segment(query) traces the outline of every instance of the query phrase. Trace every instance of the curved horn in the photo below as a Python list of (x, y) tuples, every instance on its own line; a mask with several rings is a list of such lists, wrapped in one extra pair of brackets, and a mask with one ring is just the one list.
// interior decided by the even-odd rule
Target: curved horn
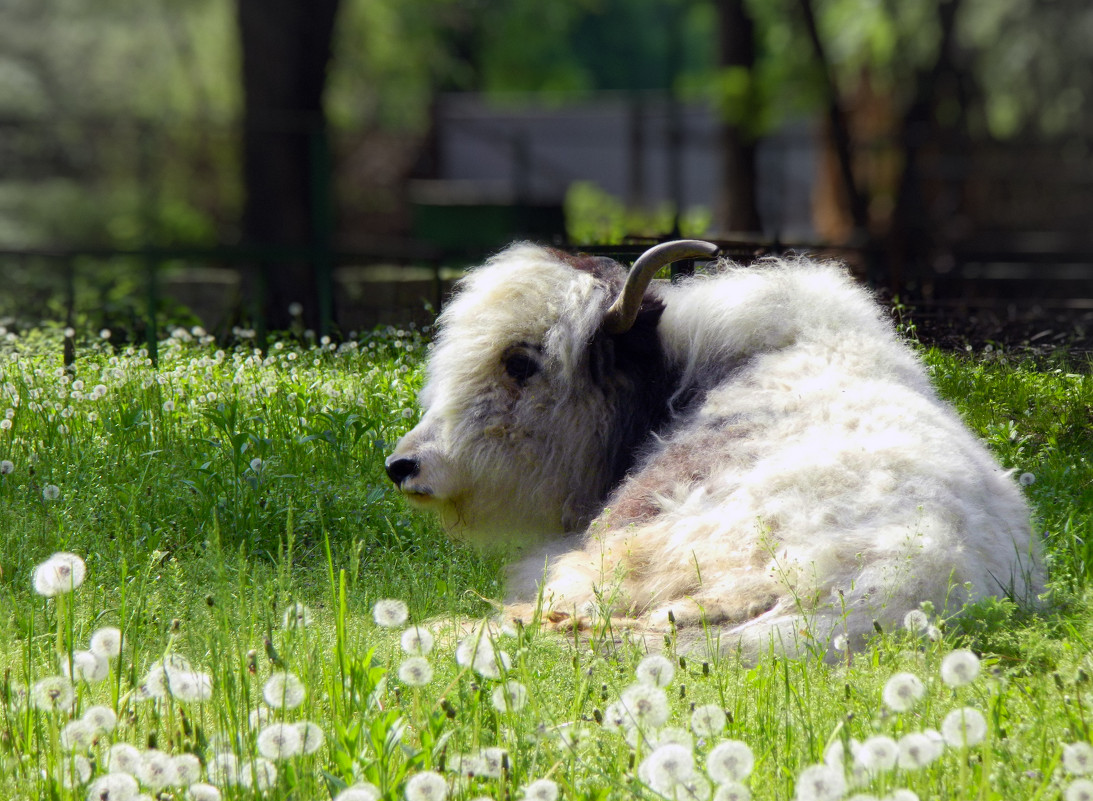
[(628, 275), (623, 289), (607, 311), (603, 323), (604, 330), (611, 334), (621, 334), (630, 329), (635, 321), (646, 289), (655, 274), (663, 267), (677, 261), (694, 258), (714, 259), (719, 255), (719, 249), (716, 245), (698, 240), (679, 240), (660, 244), (644, 252), (634, 263)]

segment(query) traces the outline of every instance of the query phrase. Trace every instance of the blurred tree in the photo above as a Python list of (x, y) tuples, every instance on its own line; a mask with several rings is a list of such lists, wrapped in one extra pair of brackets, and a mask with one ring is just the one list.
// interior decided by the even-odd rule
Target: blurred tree
[[(244, 268), (244, 293), (259, 321), (274, 329), (288, 329), (296, 319), (289, 306), (299, 304), (304, 326), (316, 331), (320, 326), (320, 303), (331, 299), (320, 297), (317, 273), (325, 266), (319, 262), (330, 245), (329, 173), (330, 161), (326, 119), (322, 102), (339, 0), (236, 0), (242, 51), (243, 119), (243, 173), (246, 194), (242, 236), (245, 245), (277, 249), (275, 260), (258, 260)], [(311, 249), (312, 257), (287, 258), (286, 251)]]

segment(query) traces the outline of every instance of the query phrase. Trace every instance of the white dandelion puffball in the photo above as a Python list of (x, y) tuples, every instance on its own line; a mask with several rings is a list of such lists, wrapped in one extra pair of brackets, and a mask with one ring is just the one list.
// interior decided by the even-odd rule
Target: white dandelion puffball
[(222, 796), (220, 790), (215, 785), (201, 782), (195, 782), (190, 785), (187, 790), (186, 797), (187, 801), (221, 801)]
[(94, 780), (88, 787), (87, 794), (88, 801), (130, 801), (137, 798), (139, 791), (138, 783), (132, 775), (125, 773), (110, 772), (103, 775)]
[(264, 706), (260, 706), (252, 710), (248, 716), (249, 726), (253, 729), (259, 729), (263, 727), (267, 724), (272, 721), (273, 715), (272, 710)]
[(263, 686), (263, 698), (270, 707), (275, 708), (294, 709), (302, 703), (306, 695), (306, 688), (299, 678), (292, 673), (284, 672), (272, 673)]
[(956, 649), (946, 655), (942, 661), (940, 671), (942, 680), (950, 687), (958, 687), (971, 683), (978, 676), (980, 669), (980, 660), (974, 653), (966, 649)]
[(1023, 472), (1019, 477), (1019, 483), (1023, 486), (1031, 486), (1035, 481), (1035, 475), (1029, 472)]
[(754, 756), (752, 750), (746, 743), (736, 740), (725, 740), (716, 745), (709, 753), (706, 758), (706, 772), (714, 782), (721, 784), (732, 781), (741, 781), (749, 776), (754, 766)]
[(747, 786), (738, 782), (730, 781), (722, 784), (718, 786), (714, 793), (712, 801), (750, 801), (751, 797), (751, 793)]
[(841, 769), (824, 764), (815, 764), (805, 768), (797, 778), (796, 787), (796, 801), (837, 801), (845, 794), (847, 787), (846, 780)]
[(167, 697), (167, 674), (162, 665), (153, 665), (145, 675), (135, 697), (139, 700), (148, 700)]
[(479, 755), (485, 768), (479, 775), (489, 778), (500, 778), (507, 764), (508, 756), (507, 752), (503, 748), (497, 747), (487, 747), (481, 751)]
[(334, 799), (334, 801), (379, 801), (381, 794), (378, 788), (371, 784), (362, 782), (354, 785), (340, 792)]
[(882, 735), (878, 735), (869, 738), (864, 741), (855, 753), (855, 762), (870, 773), (877, 773), (891, 770), (895, 767), (899, 752), (898, 744), (893, 738)]
[(1093, 781), (1083, 778), (1079, 778), (1072, 781), (1064, 791), (1063, 796), (1064, 801), (1093, 801)]
[(667, 722), (670, 712), (666, 695), (662, 689), (648, 684), (638, 683), (630, 686), (622, 692), (619, 701), (626, 716), (624, 725), (628, 728), (635, 727), (646, 729), (658, 729)]
[(897, 766), (903, 770), (917, 770), (925, 767), (941, 756), (944, 746), (944, 741), (935, 739), (922, 732), (915, 732), (902, 736), (898, 742), (898, 749)]
[(925, 612), (916, 608), (906, 613), (903, 619), (903, 627), (910, 632), (917, 634), (924, 634), (930, 624), (929, 618)]
[(398, 628), (404, 625), (408, 618), (408, 607), (404, 601), (397, 599), (383, 599), (376, 602), (373, 608), (373, 617), (376, 624), (384, 628)]
[(108, 770), (113, 773), (123, 773), (136, 776), (142, 759), (141, 752), (132, 745), (125, 743), (116, 743), (108, 749), (105, 763)]
[(74, 754), (62, 759), (60, 777), (62, 787), (72, 790), (78, 786), (88, 782), (92, 773), (92, 765), (86, 757), (80, 754)]
[(81, 718), (70, 722), (61, 729), (59, 736), (59, 744), (63, 750), (67, 752), (86, 751), (93, 743), (97, 732), (94, 726)]
[(639, 682), (657, 687), (665, 687), (671, 682), (675, 672), (675, 665), (671, 660), (661, 654), (653, 654), (642, 659), (636, 669), (636, 677)]
[(517, 712), (525, 708), (528, 698), (528, 692), (526, 687), (521, 683), (515, 680), (510, 680), (494, 689), (491, 698), (493, 707), (500, 712)]
[(977, 709), (965, 707), (951, 711), (942, 722), (941, 731), (946, 743), (953, 747), (974, 746), (983, 741), (987, 732), (987, 725), (984, 717)]
[(172, 697), (182, 703), (197, 703), (210, 700), (212, 696), (212, 679), (209, 674), (197, 671), (187, 670), (174, 670), (166, 669), (167, 687)]
[(243, 787), (256, 791), (263, 791), (268, 789), (276, 783), (278, 774), (275, 765), (267, 759), (259, 757), (239, 766), (239, 782)]
[(455, 654), (456, 663), (463, 667), (469, 667), (484, 678), (497, 679), (511, 667), (511, 659), (507, 653), (497, 648), (495, 644), (486, 631), (479, 631), (461, 640), (457, 646)]
[(283, 617), (283, 629), (295, 629), (307, 627), (313, 622), (313, 616), (311, 610), (303, 604), (299, 603), (294, 603), (285, 610)]
[(556, 782), (550, 779), (544, 778), (533, 781), (523, 789), (523, 798), (527, 801), (557, 801), (559, 794), (559, 788)]
[(140, 783), (147, 788), (156, 790), (175, 785), (177, 781), (177, 773), (174, 762), (171, 756), (156, 749), (149, 749), (141, 753), (141, 762), (137, 769), (136, 776)]
[(885, 798), (884, 801), (920, 801), (919, 796), (912, 790), (905, 788), (898, 788), (889, 793)]
[(121, 630), (116, 627), (104, 627), (95, 631), (91, 636), (89, 644), (89, 650), (106, 659), (110, 659), (118, 657), (121, 651), (123, 639)]
[(54, 554), (35, 568), (33, 580), (34, 589), (39, 595), (50, 597), (69, 592), (79, 587), (83, 582), (86, 576), (86, 566), (82, 558), (72, 553), (59, 552)]
[(408, 686), (418, 687), (425, 686), (432, 680), (434, 672), (432, 666), (424, 656), (410, 656), (401, 663), (398, 670), (398, 679)]
[(98, 705), (87, 708), (83, 714), (81, 719), (94, 728), (96, 732), (109, 733), (113, 731), (117, 724), (117, 716), (113, 709), (107, 706), (101, 705)]
[(657, 747), (643, 760), (638, 769), (638, 777), (648, 786), (662, 795), (673, 797), (675, 787), (694, 775), (694, 758), (691, 749), (674, 743)]
[(240, 767), (238, 759), (233, 753), (225, 751), (216, 754), (209, 760), (206, 767), (207, 777), (212, 784), (233, 786), (240, 782)]
[(202, 768), (200, 760), (197, 756), (191, 753), (183, 753), (172, 756), (172, 761), (175, 772), (177, 786), (188, 786), (200, 780)]
[(51, 501), (59, 499), (61, 492), (59, 486), (52, 484), (46, 484), (42, 490), (42, 496), (44, 500)]
[(1063, 745), (1062, 764), (1067, 773), (1074, 775), (1085, 775), (1093, 772), (1093, 747), (1087, 742), (1081, 741)]
[(448, 783), (440, 774), (433, 771), (423, 771), (412, 776), (406, 783), (404, 791), (406, 801), (444, 801), (448, 794)]
[(64, 676), (50, 676), (39, 680), (30, 688), (29, 697), (31, 707), (43, 711), (66, 711), (72, 708), (75, 700), (75, 690), (71, 680)]
[(89, 684), (96, 684), (106, 679), (109, 674), (109, 663), (105, 658), (91, 651), (75, 651), (71, 657), (71, 665), (67, 657), (62, 656), (61, 664), (62, 673), (76, 680), (81, 680)]
[(922, 698), (925, 692), (925, 685), (916, 675), (906, 672), (901, 672), (893, 675), (884, 686), (882, 697), (885, 704), (894, 711), (901, 712), (907, 711), (912, 708), (917, 701)]
[(257, 738), (257, 748), (260, 755), (268, 759), (276, 761), (294, 757), (302, 751), (302, 742), (299, 731), (293, 724), (279, 722), (271, 724), (260, 731)]
[(720, 735), (727, 722), (727, 717), (724, 711), (715, 704), (707, 704), (696, 707), (691, 716), (691, 728), (696, 736), (704, 738), (712, 738)]
[(658, 731), (655, 735), (650, 738), (653, 745), (658, 746), (672, 743), (681, 745), (693, 750), (694, 744), (694, 738), (688, 730), (678, 727), (666, 726)]
[[(8, 475), (14, 472), (15, 466), (13, 462), (5, 459), (6, 460), (0, 460), (0, 475)], [(10, 420), (9, 423), (10, 428)]]
[(411, 626), (404, 631), (400, 638), (400, 646), (407, 655), (426, 656), (432, 651), (435, 641), (434, 635), (427, 629), (420, 626)]
[(325, 732), (319, 724), (309, 721), (300, 721), (293, 724), (300, 736), (301, 742), (301, 749), (304, 754), (311, 754), (317, 751), (325, 742)]

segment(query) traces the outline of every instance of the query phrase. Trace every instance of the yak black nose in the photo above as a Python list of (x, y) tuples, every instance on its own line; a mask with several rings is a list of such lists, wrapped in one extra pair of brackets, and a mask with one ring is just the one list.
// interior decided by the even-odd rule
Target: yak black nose
[(420, 465), (416, 459), (404, 457), (399, 457), (391, 456), (385, 463), (386, 471), (389, 477), (397, 486), (401, 486), (404, 481), (414, 476), (418, 473)]

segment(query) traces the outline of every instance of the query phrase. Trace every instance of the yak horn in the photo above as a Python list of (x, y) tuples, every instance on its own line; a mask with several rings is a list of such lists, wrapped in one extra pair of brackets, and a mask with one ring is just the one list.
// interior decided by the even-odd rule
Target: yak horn
[(622, 290), (606, 313), (603, 324), (604, 330), (610, 334), (620, 334), (629, 330), (634, 324), (645, 292), (653, 277), (662, 267), (681, 260), (696, 258), (714, 259), (719, 255), (719, 249), (716, 245), (698, 240), (679, 240), (660, 244), (644, 252), (633, 264)]

